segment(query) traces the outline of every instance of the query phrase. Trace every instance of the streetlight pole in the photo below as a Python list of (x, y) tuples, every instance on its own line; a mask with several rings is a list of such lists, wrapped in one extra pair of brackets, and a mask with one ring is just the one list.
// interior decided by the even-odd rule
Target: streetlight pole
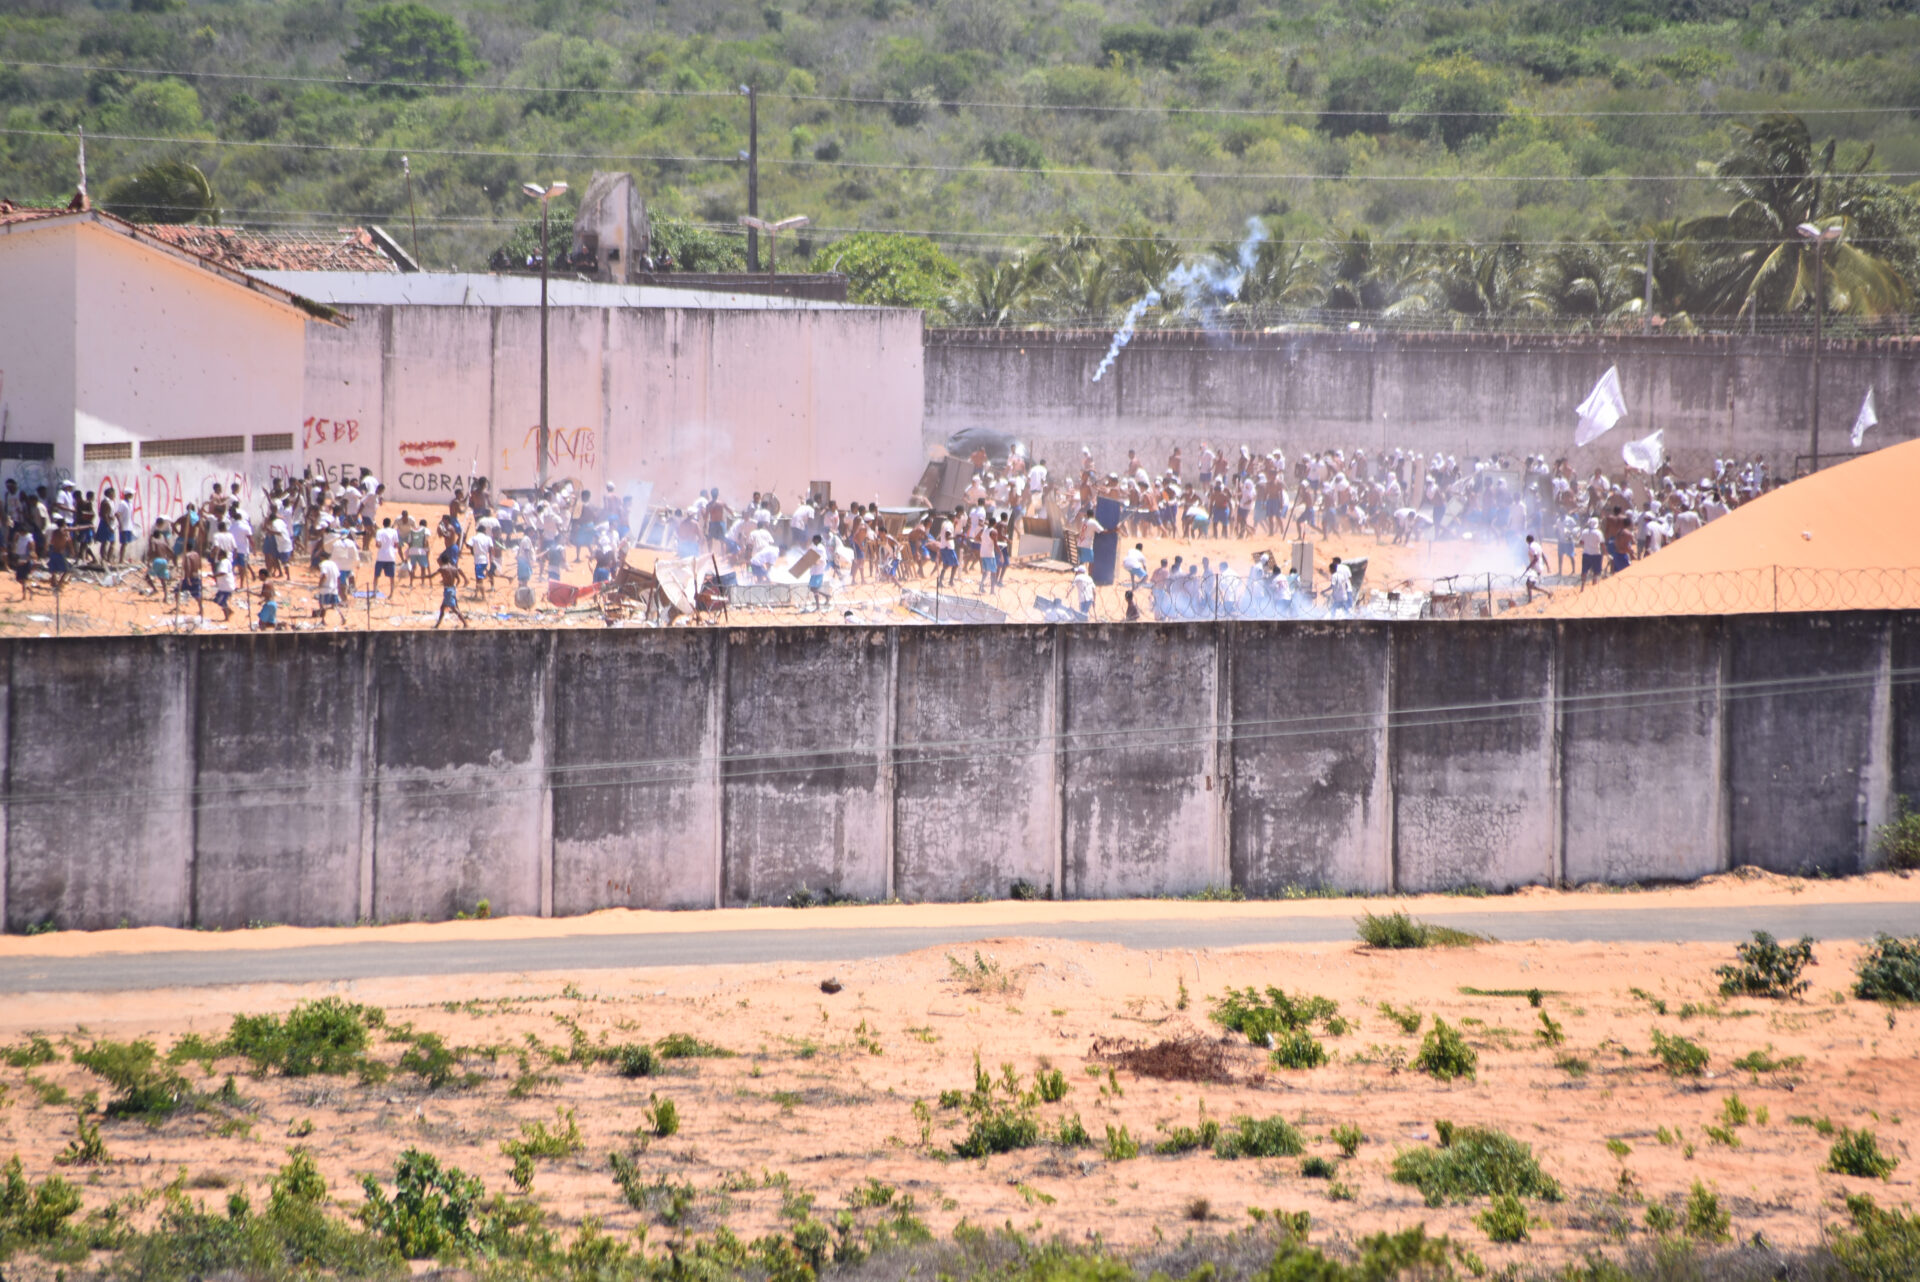
[(539, 385), (539, 420), (537, 436), (538, 460), (537, 483), (543, 497), (548, 484), (550, 447), (549, 396), (548, 291), (549, 277), (549, 212), (551, 198), (568, 190), (566, 182), (552, 182), (545, 186), (529, 182), (522, 185), (524, 194), (541, 202), (540, 366)]
[[(758, 217), (758, 195), (757, 92), (753, 85), (741, 85), (741, 91), (747, 97), (749, 109), (749, 145), (747, 153), (747, 211), (749, 216)], [(749, 226), (747, 247), (749, 272), (758, 273), (760, 269), (758, 230)]]
[(1810, 457), (1809, 476), (1819, 470), (1819, 450), (1824, 304), (1824, 273), (1823, 252), (1826, 244), (1838, 240), (1844, 230), (1838, 226), (1823, 229), (1811, 223), (1802, 223), (1796, 229), (1799, 235), (1812, 243), (1815, 268), (1815, 330), (1812, 367), (1812, 401), (1810, 419)]

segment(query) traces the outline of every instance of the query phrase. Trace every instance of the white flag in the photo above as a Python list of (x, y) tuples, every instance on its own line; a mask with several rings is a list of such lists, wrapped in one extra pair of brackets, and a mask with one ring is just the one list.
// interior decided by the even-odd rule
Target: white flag
[(1856, 449), (1861, 448), (1865, 433), (1877, 424), (1878, 420), (1874, 405), (1873, 389), (1869, 386), (1851, 432), (1851, 444)]
[(1576, 446), (1585, 446), (1609, 430), (1628, 413), (1616, 367), (1609, 367), (1588, 397), (1576, 410), (1578, 418), (1575, 441)]
[(1662, 439), (1663, 432), (1658, 430), (1645, 438), (1629, 442), (1622, 448), (1622, 457), (1628, 466), (1650, 475), (1658, 471), (1664, 458)]

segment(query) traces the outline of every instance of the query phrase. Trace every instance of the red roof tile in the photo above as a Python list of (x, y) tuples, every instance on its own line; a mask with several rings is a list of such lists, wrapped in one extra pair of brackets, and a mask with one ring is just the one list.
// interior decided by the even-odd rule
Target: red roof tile
[(142, 232), (185, 250), (241, 270), (397, 272), (400, 267), (379, 250), (369, 232), (361, 228), (341, 229), (331, 233), (299, 231), (259, 231), (245, 228), (155, 224), (142, 226)]

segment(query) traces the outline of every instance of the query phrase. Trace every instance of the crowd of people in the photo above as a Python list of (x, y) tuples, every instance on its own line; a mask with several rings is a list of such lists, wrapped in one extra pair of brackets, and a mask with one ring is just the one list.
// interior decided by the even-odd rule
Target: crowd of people
[[(1066, 472), (1014, 449), (998, 460), (976, 450), (960, 502), (938, 511), (923, 493), (898, 510), (803, 493), (789, 510), (775, 494), (756, 492), (736, 507), (712, 487), (681, 509), (639, 512), (609, 484), (600, 496), (563, 482), (544, 491), (497, 495), (482, 477), (454, 488), (444, 511), (383, 515), (387, 489), (373, 474), (276, 479), (250, 504), (215, 482), (207, 497), (137, 528), (132, 498), (107, 484), (96, 494), (67, 482), (28, 493), (8, 479), (3, 490), (10, 562), (25, 598), (39, 569), (57, 593), (76, 568), (136, 567), (144, 590), (204, 618), (209, 601), (230, 622), (238, 593), (252, 605), (255, 628), (280, 628), (283, 597), (303, 563), (313, 591), (312, 618), (345, 620), (349, 604), (415, 587), (438, 590), (437, 628), (449, 617), (466, 627), (460, 592), (484, 602), (506, 577), (524, 608), (535, 577), (558, 580), (569, 565), (588, 564), (596, 584), (608, 581), (651, 524), (652, 545), (703, 563), (701, 579), (804, 583), (817, 609), (845, 588), (884, 584), (986, 594), (1001, 588), (1014, 557), (1065, 542), (1076, 570), (1065, 606), (1091, 618), (1095, 594), (1090, 569), (1100, 534), (1205, 543), (1261, 536), (1275, 540), (1356, 534), (1395, 544), (1466, 537), (1509, 550), (1531, 593), (1556, 576), (1594, 582), (1698, 528), (1776, 484), (1764, 460), (1715, 460), (1710, 476), (1684, 481), (1670, 468), (1578, 477), (1567, 459), (1431, 456), (1404, 450), (1220, 451), (1203, 441), (1191, 464), (1177, 447), (1156, 471), (1130, 449), (1123, 470), (1101, 471), (1090, 449)], [(1163, 619), (1223, 612), (1260, 618), (1354, 609), (1351, 568), (1333, 560), (1322, 583), (1260, 553), (1242, 568), (1214, 556), (1164, 558), (1153, 568), (1136, 542), (1117, 559), (1126, 590), (1121, 617), (1139, 617), (1138, 592)]]

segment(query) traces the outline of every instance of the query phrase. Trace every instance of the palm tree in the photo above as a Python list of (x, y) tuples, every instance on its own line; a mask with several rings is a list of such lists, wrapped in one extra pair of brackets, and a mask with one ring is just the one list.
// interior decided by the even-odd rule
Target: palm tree
[(1836, 141), (1830, 138), (1816, 155), (1809, 131), (1799, 116), (1771, 115), (1751, 127), (1736, 125), (1736, 144), (1717, 165), (1726, 190), (1737, 198), (1727, 213), (1692, 220), (1682, 230), (1700, 249), (1699, 301), (1712, 311), (1731, 313), (1751, 308), (1778, 314), (1812, 307), (1815, 271), (1813, 241), (1798, 230), (1804, 226), (1841, 233), (1841, 239), (1824, 247), (1824, 307), (1828, 312), (1876, 315), (1903, 307), (1910, 294), (1908, 282), (1883, 258), (1845, 242), (1860, 200), (1858, 179), (1873, 156), (1871, 147), (1855, 169), (1835, 174)]
[(1022, 255), (998, 264), (977, 260), (969, 268), (953, 294), (949, 296), (945, 309), (954, 322), (961, 325), (1001, 326), (1021, 318), (1034, 296), (1036, 287), (1043, 277), (1046, 264), (1039, 256)]
[(1527, 252), (1511, 228), (1501, 241), (1491, 244), (1436, 245), (1431, 280), (1447, 310), (1464, 319), (1482, 322), (1513, 315), (1551, 311), (1553, 305), (1534, 288), (1529, 278)]
[(1044, 306), (1052, 318), (1096, 325), (1107, 325), (1118, 311), (1119, 275), (1113, 263), (1090, 234), (1070, 235), (1045, 260), (1043, 274), (1035, 286), (1036, 304)]
[(1531, 273), (1534, 293), (1548, 312), (1575, 319), (1588, 327), (1640, 317), (1644, 309), (1645, 265), (1641, 247), (1623, 241), (1603, 225), (1586, 239), (1559, 245), (1534, 262)]
[(1272, 310), (1312, 308), (1321, 305), (1325, 295), (1319, 268), (1305, 242), (1289, 242), (1277, 238), (1264, 241), (1258, 245), (1251, 269), (1247, 271), (1234, 309)]
[(108, 186), (102, 204), (107, 211), (134, 222), (163, 224), (218, 223), (220, 216), (218, 202), (207, 178), (197, 166), (180, 159), (166, 159), (150, 164), (133, 175), (116, 180)]
[(1343, 239), (1335, 242), (1323, 264), (1326, 280), (1324, 306), (1331, 311), (1375, 313), (1384, 316), (1405, 316), (1439, 310), (1439, 293), (1425, 243), (1411, 239), (1379, 247), (1365, 228), (1355, 228)]

